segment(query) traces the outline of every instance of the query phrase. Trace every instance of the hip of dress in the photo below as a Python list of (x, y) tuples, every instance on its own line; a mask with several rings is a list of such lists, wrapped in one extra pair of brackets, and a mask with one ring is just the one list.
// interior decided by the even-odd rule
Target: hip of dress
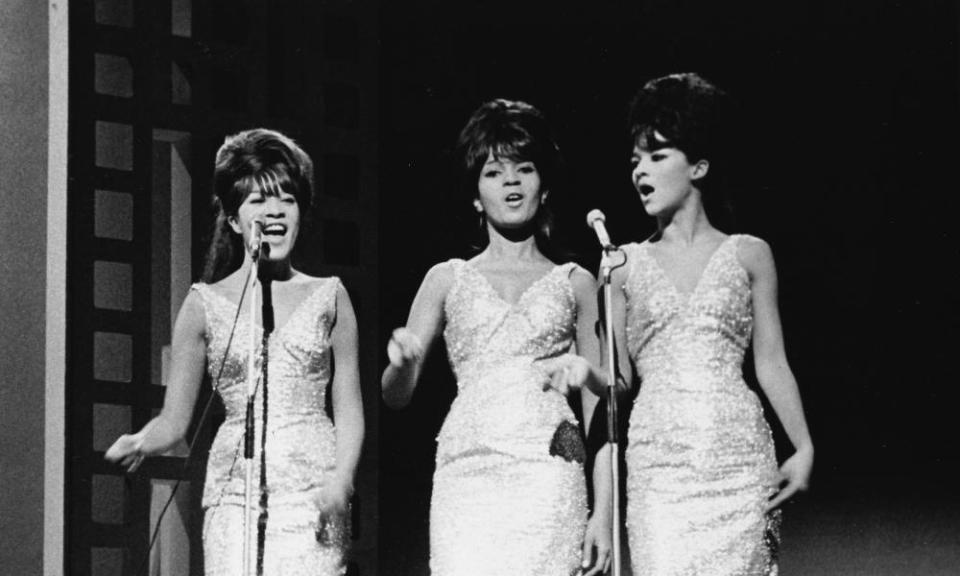
[[(300, 506), (314, 501), (323, 485), (335, 470), (336, 434), (332, 422), (323, 414), (305, 414), (282, 417), (271, 417), (268, 421), (266, 443), (266, 482), (270, 506)], [(244, 505), (246, 462), (243, 452), (245, 426), (243, 420), (227, 420), (220, 427), (210, 450), (203, 499), (203, 507), (223, 505)], [(254, 456), (253, 460), (255, 491), (254, 504), (258, 503), (262, 446), (261, 423), (258, 419), (255, 426)]]

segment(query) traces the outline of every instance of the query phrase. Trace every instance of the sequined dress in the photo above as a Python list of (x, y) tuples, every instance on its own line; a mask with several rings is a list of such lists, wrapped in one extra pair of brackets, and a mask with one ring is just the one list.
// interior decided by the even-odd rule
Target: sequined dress
[(471, 262), (452, 260), (453, 282), (445, 301), (446, 324), (444, 334), (450, 361), (458, 381), (458, 392), (439, 434), (430, 516), (431, 570), (433, 576), (566, 576), (577, 572), (587, 515), (583, 444), (576, 419), (565, 398), (554, 390), (543, 391), (547, 378), (535, 361), (567, 353), (575, 336), (576, 303), (569, 277), (574, 264), (559, 265), (528, 288), (515, 305), (504, 301)]
[[(321, 543), (317, 537), (319, 512), (315, 498), (335, 466), (335, 428), (324, 412), (326, 389), (331, 377), (330, 332), (335, 321), (338, 278), (321, 279), (314, 290), (270, 337), (268, 370), (266, 464), (267, 473), (268, 509), (263, 573), (268, 576), (324, 576), (344, 573), (345, 519), (335, 524), (334, 536)], [(208, 576), (235, 576), (242, 573), (243, 519), (245, 468), (243, 452), (249, 325), (247, 315), (242, 313), (223, 367), (218, 389), (227, 413), (210, 450), (203, 500), (205, 511), (203, 533), (205, 572)], [(191, 288), (200, 294), (206, 318), (207, 369), (215, 383), (225, 351), (237, 306), (208, 284), (196, 284)], [(259, 500), (263, 388), (258, 386), (256, 401), (256, 428), (253, 513), (255, 527)], [(258, 372), (262, 329), (256, 326)]]
[(627, 245), (629, 272), (623, 287), (627, 306), (627, 345), (642, 383), (630, 417), (627, 451), (627, 523), (633, 573), (637, 576), (772, 576), (777, 574), (776, 554), (779, 514), (767, 515), (764, 507), (777, 482), (777, 469), (771, 433), (756, 395), (743, 383), (742, 361), (752, 333), (753, 317), (750, 279), (737, 258), (737, 247), (743, 236), (728, 236), (713, 253), (692, 293), (679, 293), (651, 252), (649, 243)]

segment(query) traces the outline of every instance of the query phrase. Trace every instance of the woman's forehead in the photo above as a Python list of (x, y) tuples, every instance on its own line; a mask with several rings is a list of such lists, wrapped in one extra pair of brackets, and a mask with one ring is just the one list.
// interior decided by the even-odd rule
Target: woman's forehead
[(249, 194), (253, 195), (268, 196), (272, 196), (293, 195), (293, 192), (288, 189), (291, 184), (288, 179), (282, 178), (270, 171), (265, 171), (258, 174), (252, 175), (249, 180)]
[(507, 162), (517, 163), (531, 161), (529, 157), (521, 152), (517, 147), (509, 144), (502, 144), (490, 148), (488, 152), (484, 163)]
[(634, 149), (641, 151), (650, 151), (675, 147), (675, 145), (671, 142), (661, 133), (654, 129), (648, 129), (642, 131), (636, 138)]

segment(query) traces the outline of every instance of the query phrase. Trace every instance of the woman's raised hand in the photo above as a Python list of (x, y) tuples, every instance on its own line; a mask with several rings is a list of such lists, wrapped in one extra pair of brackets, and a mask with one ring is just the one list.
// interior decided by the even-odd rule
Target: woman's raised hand
[(779, 472), (783, 486), (768, 502), (767, 509), (771, 510), (777, 507), (799, 492), (807, 491), (813, 465), (813, 448), (800, 448), (781, 465)]
[(388, 357), (392, 365), (398, 369), (408, 369), (422, 359), (423, 355), (423, 347), (419, 338), (410, 330), (403, 327), (394, 330), (388, 343), (387, 350)]
[(575, 354), (569, 353), (557, 357), (538, 361), (537, 365), (548, 375), (549, 379), (544, 385), (544, 390), (552, 388), (566, 396), (572, 390), (578, 390), (584, 387), (591, 376), (591, 364), (585, 359)]
[(144, 430), (134, 434), (127, 434), (120, 436), (106, 452), (104, 458), (111, 462), (117, 463), (126, 468), (127, 473), (131, 473), (135, 472), (142, 462), (145, 456), (141, 450), (143, 440)]

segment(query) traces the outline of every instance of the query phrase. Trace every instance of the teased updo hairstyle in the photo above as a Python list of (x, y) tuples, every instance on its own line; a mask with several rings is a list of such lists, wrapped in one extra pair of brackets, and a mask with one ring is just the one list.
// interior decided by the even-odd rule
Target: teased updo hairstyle
[(313, 163), (307, 154), (290, 138), (274, 130), (259, 128), (241, 132), (227, 137), (217, 153), (213, 181), (213, 207), (217, 215), (203, 274), (204, 282), (216, 282), (241, 266), (245, 254), (241, 236), (233, 231), (229, 224), (230, 218), (236, 218), (240, 206), (250, 194), (257, 193), (266, 196), (278, 196), (283, 191), (294, 196), (298, 204), (302, 220), (309, 215), (314, 190)]
[[(734, 141), (733, 111), (731, 103), (726, 93), (696, 73), (680, 73), (657, 78), (646, 83), (636, 95), (630, 107), (628, 123), (632, 142), (650, 151), (668, 147), (682, 150), (691, 164), (704, 159), (710, 161), (710, 169), (706, 177), (698, 183), (708, 216), (732, 219), (732, 211), (724, 193), (724, 183), (728, 180), (726, 150)], [(654, 136), (655, 132), (664, 138), (665, 143)]]
[[(497, 99), (482, 104), (472, 115), (459, 135), (456, 152), (461, 164), (460, 190), (472, 200), (479, 196), (478, 184), (481, 171), (490, 154), (497, 158), (507, 159), (516, 162), (533, 162), (541, 179), (541, 190), (555, 194), (560, 178), (562, 163), (559, 149), (541, 112), (526, 102)], [(549, 241), (553, 225), (552, 213), (547, 205), (541, 203), (535, 218), (535, 237), (541, 251), (549, 252)], [(482, 243), (487, 243), (486, 228), (482, 218), (480, 223)]]

